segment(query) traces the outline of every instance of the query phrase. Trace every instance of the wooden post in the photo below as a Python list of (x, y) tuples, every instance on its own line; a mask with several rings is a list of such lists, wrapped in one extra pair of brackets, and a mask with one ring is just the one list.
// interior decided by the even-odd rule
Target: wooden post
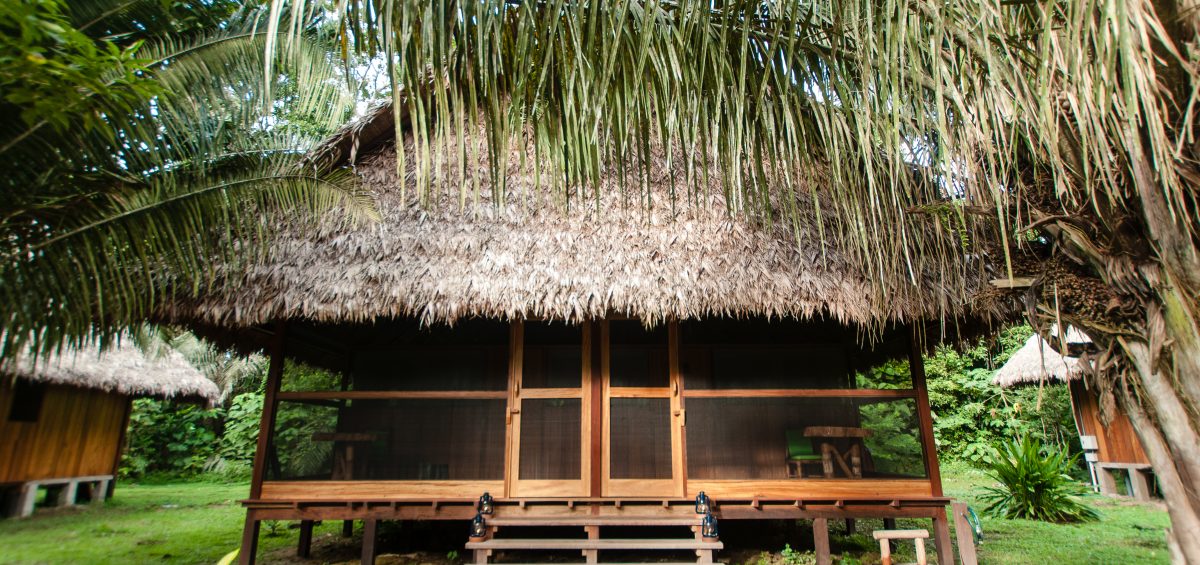
[(255, 563), (260, 524), (252, 509), (248, 510), (243, 530), (241, 545), (239, 550), (238, 559), (239, 565), (252, 565)]
[(824, 518), (815, 518), (813, 521), (814, 544), (816, 561), (818, 565), (832, 565), (830, 550), (829, 538), (828, 519)]
[(354, 520), (343, 520), (342, 535), (343, 538), (350, 538), (353, 534)]
[[(255, 454), (250, 492), (250, 499), (257, 499), (261, 496), (267, 458), (267, 452), (274, 425), (277, 393), (280, 387), (284, 362), (283, 352), (284, 342), (284, 323), (276, 322), (275, 331), (270, 348), (270, 363), (268, 371), (263, 409)], [(253, 511), (248, 509), (243, 531), (243, 538), (239, 558), (239, 565), (252, 565), (256, 558), (259, 528), (259, 522)]]
[(883, 529), (888, 530), (892, 530), (896, 529), (896, 518), (883, 518)]
[(977, 565), (977, 558), (973, 532), (966, 518), (967, 514), (967, 504), (960, 502), (954, 502), (951, 506), (955, 527), (954, 526), (958, 547), (959, 557), (963, 565)]
[(284, 351), (285, 327), (283, 322), (277, 322), (270, 349), (270, 362), (267, 379), (263, 409), (254, 462), (250, 495), (250, 499), (257, 499), (261, 496), (262, 486), (265, 476), (265, 468), (268, 456), (267, 452), (273, 431), (277, 401), (277, 394), (280, 387), (284, 363)]
[(856, 520), (852, 518), (847, 518), (845, 521), (846, 531), (846, 535), (854, 535), (856, 531)]
[(310, 520), (302, 520), (300, 523), (298, 544), (297, 551), (297, 556), (306, 559), (310, 557), (311, 553), (311, 545), (314, 521)]
[(374, 519), (364, 519), (364, 523), (362, 543), (361, 565), (374, 565), (375, 559), (377, 528), (378, 520)]
[[(595, 564), (599, 562), (597, 549), (584, 549), (583, 552), (586, 564)], [(584, 527), (588, 540), (598, 540), (600, 537), (600, 530), (598, 525), (590, 525)]]
[[(911, 352), (910, 357), (910, 371), (914, 388), (917, 394), (917, 409), (922, 443), (925, 454), (925, 464), (927, 476), (931, 484), (932, 497), (943, 497), (943, 491), (935, 442), (933, 434), (931, 411), (929, 404), (926, 377), (924, 370), (922, 352), (919, 346), (917, 328), (915, 324), (910, 327)], [(943, 511), (943, 523), (945, 519)]]
[(944, 508), (937, 509), (933, 518), (935, 546), (939, 564), (954, 564), (954, 554), (950, 536), (949, 525)]

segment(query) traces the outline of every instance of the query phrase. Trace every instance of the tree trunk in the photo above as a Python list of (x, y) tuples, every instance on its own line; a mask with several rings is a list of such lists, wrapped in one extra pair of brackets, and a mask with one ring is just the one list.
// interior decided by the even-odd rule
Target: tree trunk
[(1191, 501), (1195, 486), (1183, 480), (1176, 468), (1170, 452), (1158, 431), (1138, 404), (1136, 399), (1130, 398), (1127, 391), (1118, 396), (1121, 400), (1121, 406), (1129, 418), (1155, 471), (1156, 477), (1167, 504), (1172, 526), (1168, 533), (1173, 561), (1180, 563), (1200, 563), (1200, 513)]

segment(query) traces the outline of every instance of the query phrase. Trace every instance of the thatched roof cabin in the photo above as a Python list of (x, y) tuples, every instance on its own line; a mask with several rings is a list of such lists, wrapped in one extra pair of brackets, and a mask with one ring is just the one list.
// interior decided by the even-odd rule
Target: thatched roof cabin
[(125, 342), (106, 350), (93, 348), (81, 349), (69, 349), (48, 358), (25, 358), (7, 366), (4, 372), (10, 376), (33, 382), (97, 390), (125, 396), (171, 398), (213, 404), (220, 398), (220, 390), (214, 383), (192, 365), (177, 351), (168, 349), (154, 356), (147, 355), (131, 343)]
[(134, 398), (151, 396), (214, 405), (221, 395), (217, 386), (175, 351), (169, 349), (157, 356), (148, 356), (132, 344), (126, 342), (106, 350), (69, 348), (51, 357), (28, 356), (7, 360), (0, 372), (0, 516), (29, 516), (34, 510), (39, 489), (46, 489), (47, 504), (70, 505), (85, 499), (96, 503), (112, 496)]
[(1133, 493), (1140, 497), (1147, 497), (1150, 490), (1145, 475), (1138, 470), (1149, 470), (1148, 461), (1129, 420), (1111, 400), (1102, 403), (1098, 391), (1089, 384), (1085, 376), (1089, 368), (1083, 358), (1060, 354), (1058, 349), (1069, 352), (1088, 349), (1092, 341), (1076, 328), (1068, 327), (1065, 335), (1059, 336), (1056, 327), (1049, 332), (1055, 342), (1061, 341), (1058, 348), (1035, 333), (994, 375), (992, 383), (1004, 388), (1050, 384), (1066, 384), (1070, 395), (1073, 415), (1091, 474), (1092, 482), (1103, 492), (1113, 494), (1116, 490), (1110, 470), (1126, 473)]
[[(525, 140), (495, 151), (502, 174), (492, 175), (486, 135), (477, 131), (443, 142), (457, 150), (439, 152), (430, 170), (418, 170), (410, 133), (397, 137), (391, 106), (384, 105), (346, 127), (311, 155), (307, 165), (318, 171), (351, 166), (376, 205), (380, 221), (354, 224), (332, 216), (308, 228), (285, 221), (263, 261), (245, 270), (225, 270), (198, 298), (177, 300), (160, 317), (244, 350), (268, 347), (271, 362), (243, 542), (242, 563), (252, 563), (261, 519), (365, 520), (364, 555), (373, 553), (375, 520), (471, 520), (475, 501), (495, 496), (497, 518), (510, 511), (544, 525), (561, 525), (562, 511), (633, 520), (695, 519), (698, 493), (722, 502), (719, 519), (808, 518), (823, 516), (933, 518), (947, 563), (950, 543), (919, 344), (922, 323), (1000, 318), (991, 302), (962, 300), (988, 290), (986, 265), (946, 248), (963, 235), (936, 214), (912, 214), (904, 236), (921, 242), (908, 254), (864, 256), (836, 236), (856, 229), (837, 224), (836, 201), (816, 166), (795, 177), (801, 190), (789, 202), (770, 194), (770, 214), (716, 174), (688, 176), (683, 152), (657, 145), (614, 158), (596, 179), (567, 184), (561, 171), (548, 170)], [(337, 383), (301, 382), (283, 370), (285, 359), (304, 361), (338, 374)], [(289, 452), (324, 454), (304, 466), (286, 461)], [(622, 507), (631, 498), (648, 504)]]
[[(1063, 383), (1080, 379), (1087, 368), (1078, 357), (1065, 356), (1056, 351), (1052, 345), (1036, 334), (1029, 338), (1026, 342), (996, 373), (993, 378), (993, 384), (1006, 388), (1044, 382), (1058, 382)], [(1069, 328), (1065, 337), (1068, 344), (1078, 344), (1091, 343), (1087, 336), (1073, 328)]]
[[(273, 241), (266, 262), (219, 282), (198, 300), (182, 300), (162, 312), (167, 321), (240, 328), (285, 318), (324, 322), (364, 322), (383, 318), (414, 317), (426, 322), (450, 322), (472, 316), (500, 318), (539, 317), (577, 321), (617, 313), (649, 322), (710, 316), (821, 317), (856, 324), (969, 317), (991, 319), (997, 313), (960, 299), (986, 289), (987, 274), (977, 265), (946, 273), (922, 266), (936, 263), (913, 256), (909, 283), (882, 290), (862, 264), (876, 264), (876, 259), (848, 256), (821, 236), (835, 231), (831, 214), (819, 214), (808, 195), (797, 201), (798, 230), (777, 216), (772, 223), (754, 217), (722, 198), (721, 177), (711, 177), (702, 194), (689, 194), (682, 181), (686, 159), (675, 156), (670, 167), (660, 146), (644, 180), (633, 163), (624, 172), (606, 171), (598, 199), (590, 187), (563, 192), (542, 190), (553, 172), (534, 170), (532, 151), (513, 143), (509, 150), (504, 203), (497, 205), (488, 169), (483, 133), (467, 137), (464, 147), (478, 149), (478, 159), (465, 164), (451, 159), (431, 173), (434, 196), (418, 199), (410, 139), (406, 139), (409, 170), (403, 183), (397, 173), (392, 110), (384, 104), (347, 126), (312, 155), (313, 167), (324, 169), (352, 165), (377, 206), (382, 221), (351, 225), (332, 219), (312, 231), (296, 228)], [(461, 179), (482, 189), (459, 202)], [(940, 238), (928, 218), (914, 218), (914, 225)], [(639, 188), (648, 179), (652, 204), (647, 207)]]

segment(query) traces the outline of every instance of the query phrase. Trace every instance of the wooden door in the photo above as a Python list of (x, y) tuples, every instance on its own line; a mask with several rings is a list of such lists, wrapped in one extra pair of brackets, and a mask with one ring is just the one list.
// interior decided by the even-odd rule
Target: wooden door
[(608, 497), (639, 497), (682, 496), (684, 492), (682, 480), (682, 412), (680, 408), (678, 364), (675, 343), (675, 324), (646, 330), (638, 320), (604, 321), (602, 328), (603, 419), (602, 495)]
[(591, 324), (573, 325), (535, 321), (514, 323), (513, 335), (514, 343), (510, 406), (511, 416), (511, 447), (509, 493), (510, 497), (587, 497), (590, 478), (591, 379)]

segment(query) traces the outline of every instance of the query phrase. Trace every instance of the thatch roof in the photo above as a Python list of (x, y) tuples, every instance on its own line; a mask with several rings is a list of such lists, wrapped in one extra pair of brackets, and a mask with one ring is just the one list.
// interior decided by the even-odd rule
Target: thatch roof
[[(911, 283), (882, 291), (859, 266), (871, 259), (846, 257), (822, 240), (821, 232), (833, 233), (831, 213), (820, 216), (808, 194), (795, 204), (800, 227), (794, 234), (788, 220), (754, 221), (726, 206), (719, 178), (710, 178), (702, 193), (690, 195), (683, 182), (685, 157), (675, 154), (670, 166), (660, 146), (643, 179), (634, 161), (623, 172), (606, 171), (597, 201), (592, 187), (567, 191), (539, 190), (554, 174), (536, 170), (532, 150), (517, 143), (510, 148), (503, 204), (497, 205), (486, 159), (484, 134), (467, 135), (467, 163), (448, 158), (430, 185), (439, 193), (419, 203), (414, 179), (411, 138), (406, 138), (408, 171), (403, 184), (397, 172), (391, 107), (377, 107), (324, 144), (312, 157), (313, 167), (324, 168), (351, 163), (376, 202), (383, 221), (356, 226), (332, 221), (315, 230), (294, 230), (272, 243), (269, 260), (247, 272), (223, 279), (199, 299), (174, 303), (161, 314), (168, 321), (239, 328), (278, 319), (305, 319), (320, 322), (368, 322), (374, 319), (412, 316), (427, 322), (452, 322), (460, 317), (539, 317), (574, 320), (617, 314), (632, 315), (649, 322), (707, 316), (824, 316), (846, 322), (870, 323), (951, 318), (969, 313), (960, 299), (985, 287), (986, 276), (967, 272), (913, 272)], [(460, 169), (470, 184), (480, 186), (478, 203), (473, 188), (465, 204), (459, 202)], [(641, 182), (649, 182), (653, 203), (649, 210), (639, 198)], [(574, 197), (569, 207), (540, 199)]]
[[(1036, 333), (997, 371), (993, 378), (993, 384), (1007, 388), (1046, 381), (1053, 382), (1067, 382), (1081, 378), (1087, 368), (1081, 359), (1076, 357), (1063, 356)], [(1091, 343), (1086, 336), (1073, 328), (1069, 328), (1065, 337), (1068, 343)]]
[(46, 358), (26, 357), (11, 361), (3, 368), (6, 374), (31, 381), (101, 390), (131, 396), (148, 396), (189, 400), (215, 404), (221, 393), (216, 385), (195, 368), (178, 351), (167, 349), (151, 358), (131, 343), (126, 342), (102, 351), (96, 348), (78, 349), (66, 349), (62, 353)]

